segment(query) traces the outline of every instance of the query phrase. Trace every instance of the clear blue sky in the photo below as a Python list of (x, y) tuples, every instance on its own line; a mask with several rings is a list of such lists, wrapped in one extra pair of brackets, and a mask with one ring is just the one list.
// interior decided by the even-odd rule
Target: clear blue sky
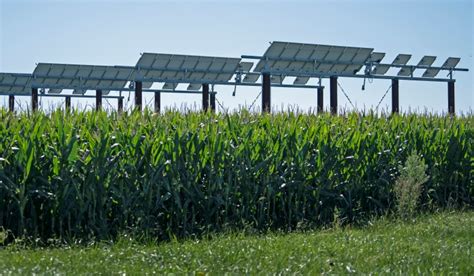
[[(458, 112), (469, 112), (474, 107), (473, 84), (473, 4), (471, 0), (391, 1), (386, 0), (334, 1), (224, 1), (189, 1), (55, 0), (0, 0), (0, 71), (31, 73), (37, 62), (48, 62), (113, 65), (135, 65), (141, 52), (152, 52), (239, 57), (243, 54), (261, 55), (272, 40), (371, 47), (378, 51), (387, 52), (386, 61), (390, 63), (398, 53), (413, 54), (411, 63), (417, 63), (423, 55), (438, 55), (438, 60), (434, 63), (439, 65), (449, 56), (461, 57), (460, 67), (470, 68), (471, 72), (456, 72), (456, 108)], [(414, 109), (441, 112), (447, 110), (447, 89), (445, 83), (431, 83), (401, 81), (400, 86), (400, 104), (402, 110)], [(391, 83), (387, 80), (376, 80), (361, 91), (362, 79), (341, 79), (341, 85), (358, 108), (376, 106)], [(285, 104), (298, 105), (302, 110), (316, 106), (316, 92), (311, 90), (272, 88), (272, 104), (280, 108)], [(231, 97), (232, 87), (217, 86), (217, 99), (227, 107), (234, 108), (244, 104), (250, 105), (259, 92), (259, 88), (238, 88), (236, 97)], [(183, 104), (200, 106), (200, 95), (162, 95), (163, 107), (179, 106)], [(341, 106), (351, 107), (341, 92), (338, 100)], [(383, 108), (390, 106), (390, 94), (382, 103)], [(43, 105), (58, 104), (57, 100), (43, 100)], [(151, 104), (152, 95), (145, 95), (145, 101)], [(6, 98), (0, 96), (0, 104), (6, 104)], [(328, 91), (326, 91), (325, 104), (329, 103)], [(109, 100), (110, 104), (116, 106), (116, 100)], [(24, 106), (30, 100), (22, 98)]]

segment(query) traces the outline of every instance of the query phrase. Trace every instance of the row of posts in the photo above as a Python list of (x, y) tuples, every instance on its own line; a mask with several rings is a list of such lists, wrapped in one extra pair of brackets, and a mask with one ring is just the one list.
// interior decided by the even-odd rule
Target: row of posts
[[(271, 78), (270, 74), (263, 73), (262, 76), (262, 113), (268, 113), (271, 111)], [(215, 113), (216, 107), (216, 103), (215, 92), (209, 92), (209, 84), (203, 84), (202, 93), (202, 105), (203, 111), (208, 111), (210, 106), (211, 111)], [(337, 114), (338, 110), (337, 96), (338, 88), (337, 77), (333, 75), (330, 79), (330, 112), (333, 114)], [(392, 96), (392, 107), (391, 109), (392, 113), (399, 113), (399, 79), (392, 79), (392, 84), (391, 88)], [(455, 85), (454, 81), (448, 81), (448, 113), (454, 114), (455, 110)], [(135, 82), (135, 107), (141, 110), (142, 106), (142, 82)], [(317, 88), (317, 112), (323, 112), (324, 108), (323, 97), (324, 90), (322, 87)], [(154, 111), (159, 113), (161, 108), (161, 92), (155, 92), (154, 97)], [(32, 110), (35, 111), (38, 107), (38, 88), (32, 88)], [(96, 110), (100, 110), (102, 106), (102, 90), (96, 90)], [(14, 112), (14, 104), (15, 100), (14, 95), (9, 95), (9, 99), (8, 103), (10, 111)], [(71, 96), (65, 96), (65, 103), (66, 109), (70, 109), (71, 105)], [(123, 112), (123, 96), (118, 99), (118, 112)]]
[[(271, 112), (271, 78), (270, 74), (263, 73), (262, 76), (262, 112)], [(330, 112), (335, 115), (338, 113), (338, 85), (337, 76), (330, 76)], [(395, 113), (399, 113), (399, 79), (392, 79), (392, 84), (391, 88), (392, 96), (392, 105), (391, 112), (395, 114)], [(454, 80), (448, 82), (448, 114), (455, 114), (455, 84)], [(324, 101), (323, 103), (324, 88), (320, 86), (317, 90), (317, 109), (318, 113), (324, 111)]]

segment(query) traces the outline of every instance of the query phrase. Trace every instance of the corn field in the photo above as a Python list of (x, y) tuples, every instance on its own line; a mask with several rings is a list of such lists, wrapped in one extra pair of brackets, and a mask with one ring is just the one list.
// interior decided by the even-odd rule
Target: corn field
[(261, 230), (275, 229), (290, 230), (303, 225), (320, 226), (334, 221), (335, 217), (345, 222), (356, 222), (395, 210), (393, 186), (398, 175), (398, 167), (414, 149), (422, 155), (428, 167), (429, 180), (423, 187), (421, 209), (451, 206), (474, 206), (474, 116), (457, 117), (421, 115), (384, 116), (352, 113), (340, 116), (287, 113), (262, 115), (245, 112), (218, 115), (195, 112), (187, 113), (172, 111), (157, 115), (150, 112), (122, 114), (100, 112), (56, 111), (51, 113), (15, 114), (0, 110), (0, 227), (16, 235), (42, 239), (109, 239), (125, 232), (149, 235), (162, 240), (230, 229), (251, 228)]

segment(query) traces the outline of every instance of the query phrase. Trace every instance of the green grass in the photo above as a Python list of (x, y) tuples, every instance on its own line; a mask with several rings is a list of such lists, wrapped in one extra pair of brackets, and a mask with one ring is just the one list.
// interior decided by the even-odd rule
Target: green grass
[(74, 274), (81, 273), (123, 273), (132, 274), (174, 272), (180, 273), (184, 272), (221, 274), (226, 272), (243, 273), (303, 273), (307, 274), (332, 273), (345, 274), (349, 272), (362, 273), (406, 273), (410, 274), (429, 273), (458, 273), (462, 275), (472, 275), (474, 271), (473, 245), (474, 241), (474, 212), (446, 212), (433, 215), (424, 215), (411, 222), (393, 221), (382, 219), (374, 222), (363, 228), (340, 228), (287, 234), (275, 233), (263, 235), (223, 234), (206, 239), (177, 242), (140, 244), (123, 238), (115, 244), (106, 244), (102, 243), (88, 246), (76, 246), (61, 248), (36, 248), (30, 249), (15, 245), (0, 249), (0, 270), (5, 274), (58, 273)]

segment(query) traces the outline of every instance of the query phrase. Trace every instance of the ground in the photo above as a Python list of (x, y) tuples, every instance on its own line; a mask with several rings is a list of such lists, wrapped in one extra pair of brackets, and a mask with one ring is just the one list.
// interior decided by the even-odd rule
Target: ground
[(183, 272), (220, 274), (225, 272), (244, 273), (371, 273), (406, 273), (410, 274), (429, 273), (457, 273), (464, 275), (474, 274), (474, 211), (456, 212), (452, 211), (420, 216), (411, 221), (403, 221), (385, 218), (376, 220), (366, 226), (358, 228), (342, 227), (289, 233), (269, 233), (260, 235), (236, 233), (222, 234), (205, 239), (167, 242), (163, 243), (138, 243), (124, 237), (112, 244), (103, 242), (87, 246), (67, 246), (43, 248), (35, 248), (16, 245), (10, 245), (0, 250), (0, 271), (6, 274), (59, 273), (73, 274), (82, 273), (125, 273), (129, 274), (144, 273)]

